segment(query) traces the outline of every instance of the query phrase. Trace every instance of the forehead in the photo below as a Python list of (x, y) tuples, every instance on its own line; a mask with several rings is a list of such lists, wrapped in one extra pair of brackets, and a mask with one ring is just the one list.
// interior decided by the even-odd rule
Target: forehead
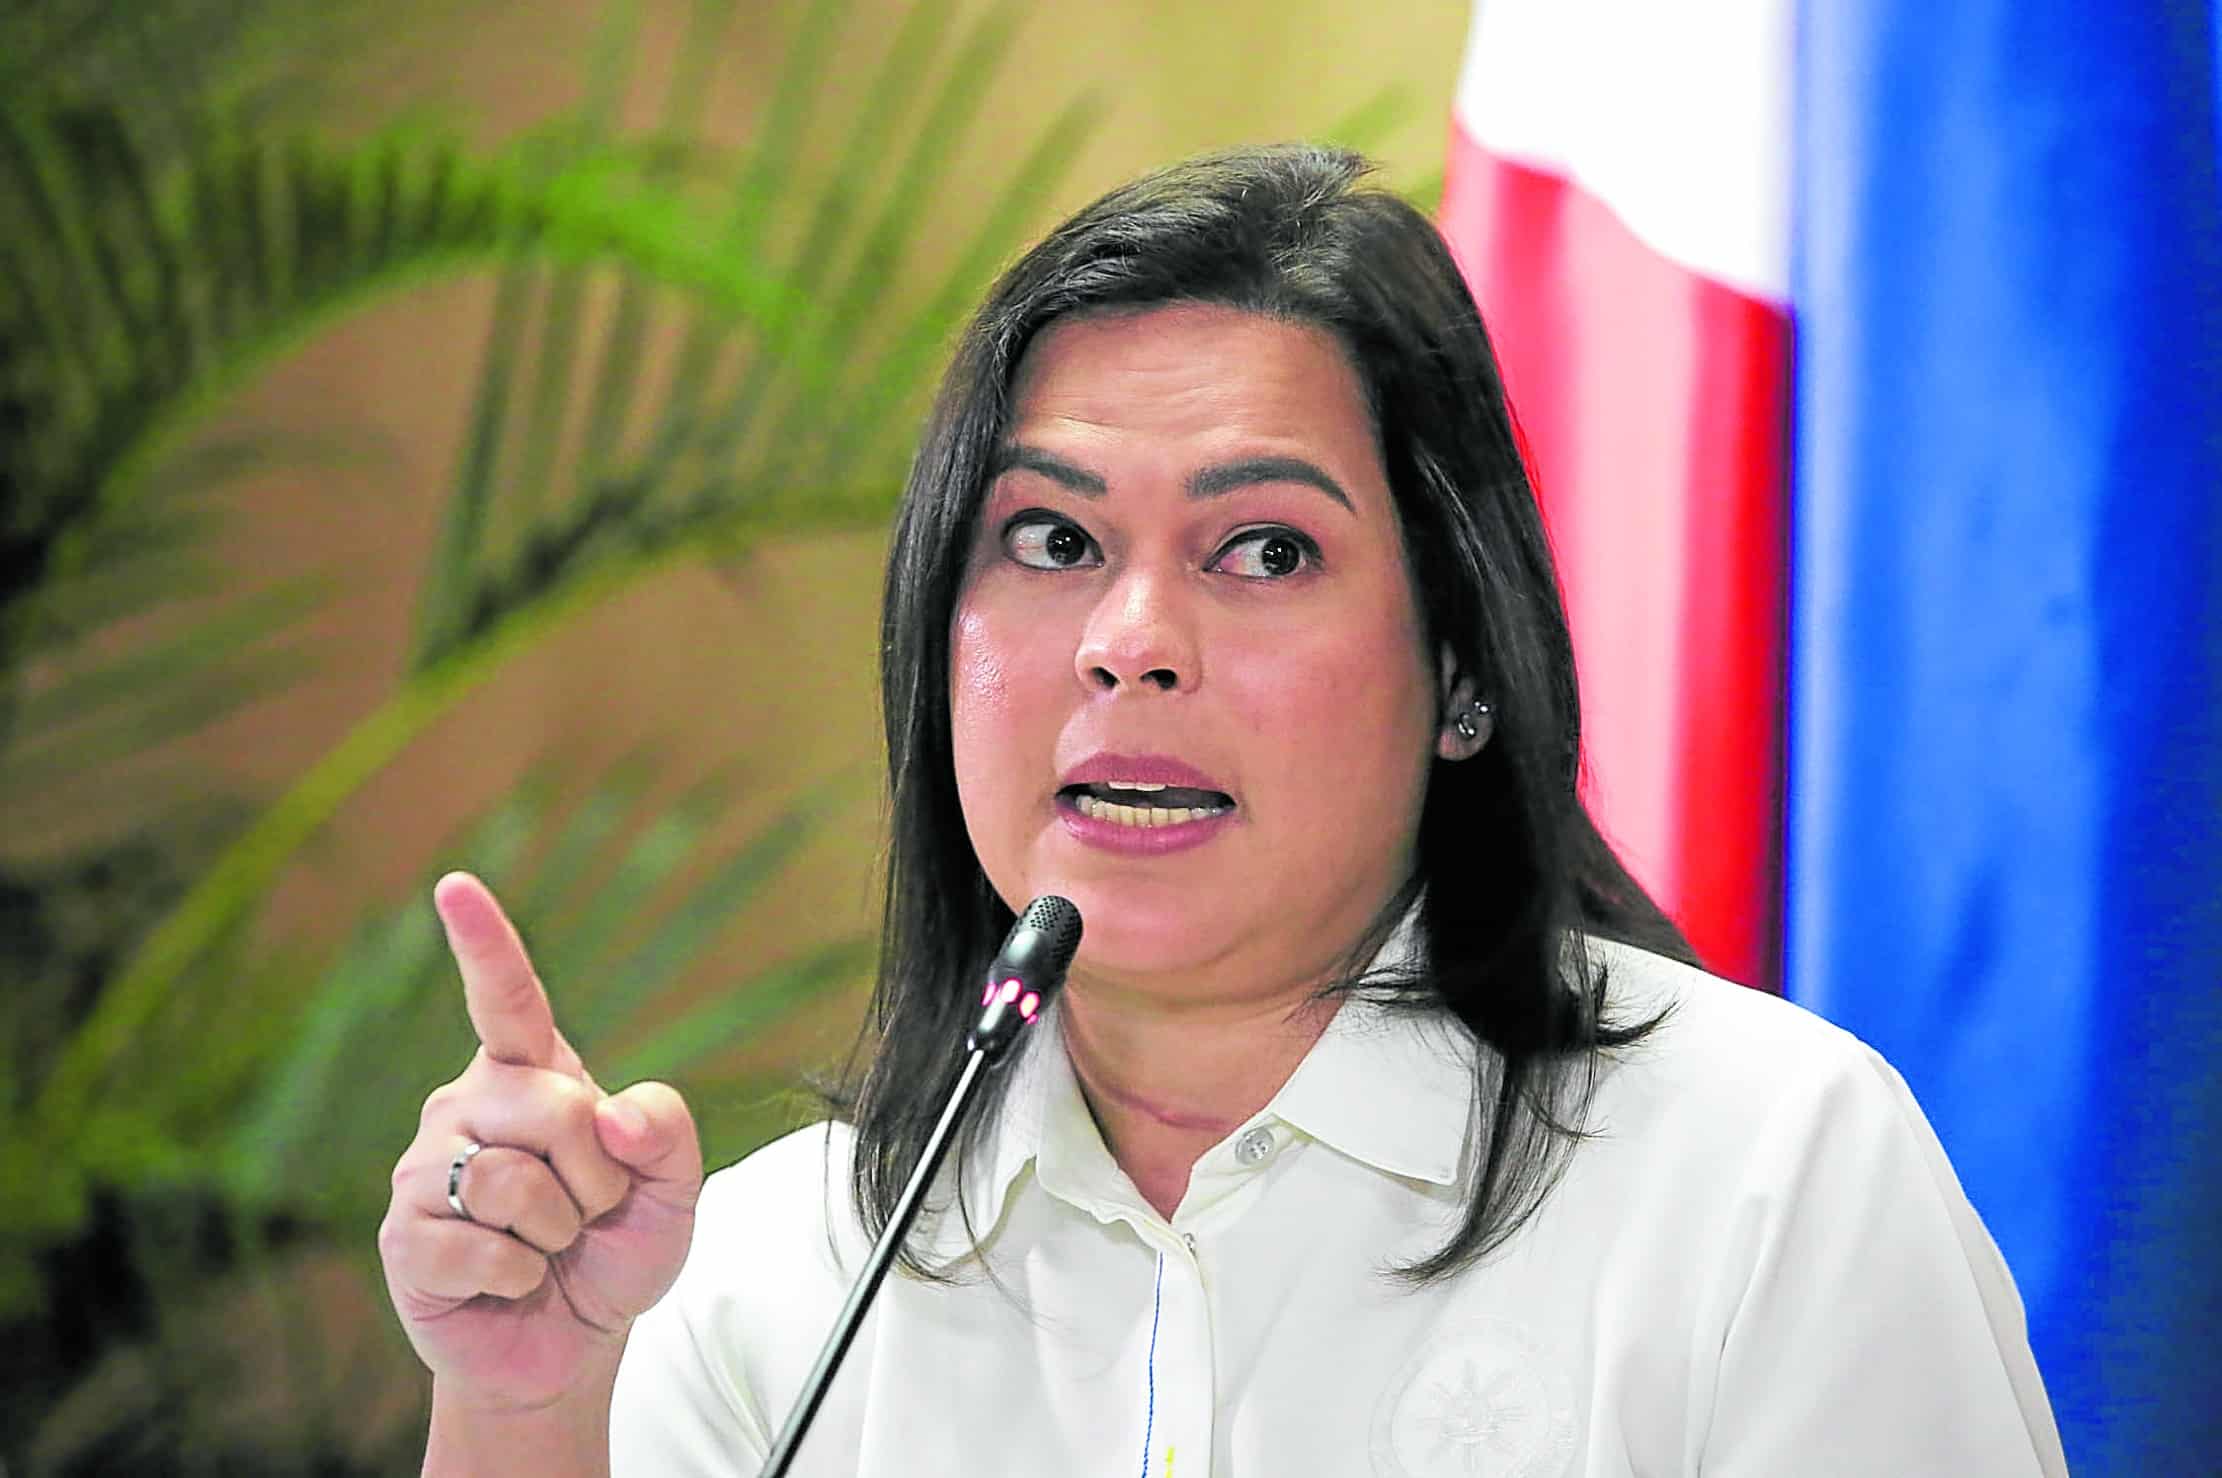
[(1219, 442), (1258, 439), (1316, 447), (1378, 467), (1374, 422), (1359, 377), (1340, 339), (1318, 326), (1212, 304), (1176, 304), (1135, 311), (1102, 312), (1061, 318), (1031, 343), (1014, 378), (1011, 436), (1027, 438), (1060, 432), (1085, 440), (1103, 440), (1125, 431)]

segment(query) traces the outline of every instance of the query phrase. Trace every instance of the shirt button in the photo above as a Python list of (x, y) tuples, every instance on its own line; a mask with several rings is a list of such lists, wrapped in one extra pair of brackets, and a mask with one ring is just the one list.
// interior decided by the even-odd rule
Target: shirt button
[(1246, 1168), (1254, 1167), (1265, 1161), (1272, 1153), (1275, 1147), (1275, 1140), (1272, 1130), (1263, 1126), (1257, 1126), (1243, 1133), (1238, 1139), (1235, 1146), (1235, 1156), (1239, 1164)]

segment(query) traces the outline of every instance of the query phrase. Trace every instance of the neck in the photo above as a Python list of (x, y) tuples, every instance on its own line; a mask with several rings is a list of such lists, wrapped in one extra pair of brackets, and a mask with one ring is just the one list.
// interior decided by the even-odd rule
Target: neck
[(1183, 1198), (1194, 1162), (1270, 1101), (1325, 1030), (1340, 1002), (1311, 996), (1197, 1005), (1125, 994), (1076, 981), (1062, 1005), (1065, 1045), (1089, 1107), (1112, 1155), (1150, 1205), (1169, 1221)]

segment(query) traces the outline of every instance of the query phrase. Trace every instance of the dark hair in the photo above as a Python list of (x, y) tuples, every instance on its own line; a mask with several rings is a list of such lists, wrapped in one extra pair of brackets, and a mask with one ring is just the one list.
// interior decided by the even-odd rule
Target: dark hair
[(1421, 1280), (1453, 1272), (1505, 1241), (1542, 1202), (1580, 1135), (1601, 1051), (1637, 1040), (1657, 1023), (1614, 1024), (1584, 935), (1608, 936), (1691, 961), (1689, 946), (1613, 855), (1578, 800), (1579, 719), (1572, 649), (1549, 550), (1489, 341), (1471, 296), (1433, 225), (1398, 196), (1360, 184), (1368, 165), (1349, 152), (1286, 146), (1208, 156), (1144, 177), (1084, 208), (1006, 270), (962, 336), (924, 431), (899, 512), (885, 585), (881, 661), (893, 818), (879, 979), (860, 1057), (868, 1066), (837, 1104), (856, 1128), (852, 1194), (868, 1227), (883, 1229), (959, 1066), (970, 992), (1014, 918), (971, 853), (954, 778), (949, 704), (951, 625), (977, 517), (1007, 425), (1012, 376), (1032, 339), (1059, 317), (1185, 302), (1217, 304), (1328, 330), (1344, 344), (1369, 399), (1430, 653), (1444, 646), (1495, 709), (1494, 735), (1473, 760), (1433, 765), (1420, 824), (1416, 873), (1375, 926), (1373, 943), (1417, 900), (1421, 958), (1404, 974), (1359, 983), (1392, 999), (1454, 1014), (1485, 1044), (1476, 1088), (1486, 1125), (1463, 1225), (1437, 1254), (1402, 1272)]

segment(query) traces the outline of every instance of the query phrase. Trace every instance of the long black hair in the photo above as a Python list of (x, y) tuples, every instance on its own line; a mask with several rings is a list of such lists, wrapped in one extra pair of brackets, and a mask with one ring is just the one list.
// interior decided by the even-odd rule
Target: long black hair
[(1398, 196), (1363, 184), (1366, 161), (1345, 151), (1286, 146), (1207, 156), (1144, 177), (1085, 207), (1005, 271), (961, 337), (924, 431), (897, 520), (884, 593), (881, 661), (892, 818), (881, 963), (858, 1072), (836, 1102), (856, 1130), (851, 1193), (868, 1227), (883, 1229), (956, 1071), (978, 977), (1014, 919), (971, 852), (954, 777), (950, 712), (951, 625), (979, 511), (1008, 421), (1012, 378), (1031, 340), (1064, 315), (1204, 302), (1325, 329), (1344, 345), (1368, 397), (1430, 654), (1444, 649), (1495, 711), (1493, 736), (1472, 760), (1434, 763), (1420, 820), (1416, 872), (1375, 925), (1374, 940), (1416, 903), (1420, 949), (1414, 969), (1355, 983), (1386, 998), (1457, 1016), (1483, 1044), (1476, 1086), (1484, 1127), (1464, 1223), (1443, 1249), (1402, 1272), (1419, 1281), (1454, 1272), (1500, 1244), (1540, 1205), (1581, 1132), (1600, 1053), (1640, 1038), (1657, 1022), (1615, 1023), (1586, 937), (1611, 937), (1694, 962), (1689, 945), (1615, 858), (1577, 798), (1580, 726), (1572, 648), (1552, 562), (1493, 353), (1474, 302), (1433, 225)]

